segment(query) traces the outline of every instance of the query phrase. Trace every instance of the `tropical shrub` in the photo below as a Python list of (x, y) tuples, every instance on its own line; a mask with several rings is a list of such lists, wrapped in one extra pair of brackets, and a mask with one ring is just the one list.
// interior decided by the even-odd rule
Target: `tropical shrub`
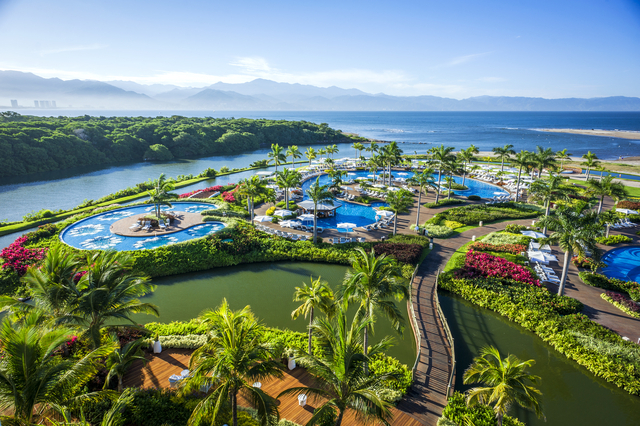
[(605, 300), (611, 303), (618, 308), (631, 316), (636, 318), (640, 318), (640, 306), (635, 302), (623, 294), (607, 291), (600, 296)]
[(585, 257), (578, 255), (572, 257), (571, 261), (574, 266), (581, 268), (594, 270), (596, 264), (592, 258)]
[(597, 237), (596, 240), (598, 243), (606, 245), (615, 245), (621, 243), (629, 243), (633, 241), (631, 237), (623, 235), (611, 235), (608, 237)]
[(467, 252), (464, 266), (456, 272), (456, 276), (460, 278), (493, 277), (506, 278), (525, 283), (537, 286), (541, 285), (539, 281), (529, 269), (506, 260), (506, 259), (485, 253), (476, 253), (473, 249)]
[[(473, 406), (467, 406), (464, 393), (454, 392), (454, 394), (448, 398), (448, 401), (442, 413), (442, 417), (453, 422), (453, 425), (466, 425), (470, 424), (476, 426), (497, 426), (497, 420), (494, 412), (491, 406), (478, 404)], [(503, 426), (526, 426), (517, 419), (509, 416), (503, 416)], [(438, 421), (438, 426), (447, 426), (452, 423), (442, 422)]]
[(428, 237), (441, 238), (447, 238), (453, 234), (453, 230), (445, 226), (431, 224), (425, 223), (424, 227), (428, 232)]
[(473, 201), (480, 201), (481, 199), (481, 197), (477, 195), (469, 195), (467, 198), (468, 200)]
[(396, 234), (396, 236), (392, 236), (385, 241), (393, 243), (418, 244), (424, 248), (428, 247), (430, 242), (429, 238), (419, 235)]
[[(204, 345), (207, 341), (206, 335), (191, 334), (187, 335), (171, 335), (159, 336), (159, 340), (163, 348), (167, 349), (171, 348), (182, 349), (196, 349)], [(151, 346), (155, 339), (153, 338), (146, 338), (144, 341), (146, 345)]]
[(458, 228), (465, 227), (465, 224), (460, 223), (455, 221), (445, 220), (444, 223), (445, 226), (453, 230), (457, 229)]
[(640, 202), (627, 200), (621, 200), (616, 204), (616, 208), (623, 208), (625, 209), (636, 210), (640, 209)]
[(187, 322), (175, 321), (168, 323), (163, 323), (153, 322), (145, 324), (145, 328), (153, 335), (166, 336), (171, 336), (178, 335), (182, 336), (189, 335), (198, 335), (205, 334), (208, 330), (208, 326), (197, 319), (193, 319)]
[(628, 294), (633, 301), (640, 302), (640, 284), (634, 281), (626, 281), (614, 278), (610, 278), (600, 274), (582, 271), (579, 274), (580, 279), (586, 284), (592, 286), (604, 289)]
[(486, 243), (486, 242), (477, 241), (473, 243), (468, 248), (475, 251), (486, 252), (498, 252), (505, 253), (518, 254), (522, 252), (526, 252), (527, 248), (525, 245), (517, 244), (498, 244), (500, 245)]
[(265, 214), (268, 216), (273, 216), (274, 213), (276, 209), (276, 206), (272, 206), (267, 209)]
[(418, 260), (422, 252), (422, 246), (417, 244), (394, 243), (390, 242), (385, 242), (374, 245), (374, 250), (377, 257), (383, 254), (393, 257), (400, 262), (410, 264), (415, 264)]
[(531, 238), (518, 233), (498, 232), (493, 232), (488, 234), (483, 238), (483, 242), (487, 244), (496, 245), (523, 245), (527, 246), (530, 242)]
[(28, 238), (27, 236), (23, 236), (17, 238), (14, 242), (0, 251), (0, 256), (3, 260), (2, 269), (11, 268), (16, 271), (19, 276), (23, 276), (26, 272), (29, 266), (43, 259), (46, 253), (46, 249), (30, 249), (23, 247), (23, 244), (27, 242)]
[(510, 224), (505, 227), (505, 232), (508, 233), (514, 234), (518, 234), (522, 231), (527, 229), (527, 227), (523, 225), (511, 224)]
[(452, 199), (443, 199), (438, 201), (438, 203), (433, 202), (431, 203), (425, 203), (422, 207), (428, 208), (432, 208), (444, 206), (449, 205), (453, 205), (462, 204), (466, 201), (463, 200), (451, 198)]
[(437, 214), (426, 223), (441, 224), (445, 220), (450, 220), (462, 223), (466, 225), (476, 225), (481, 221), (487, 223), (499, 220), (508, 219), (519, 219), (537, 217), (543, 213), (541, 208), (527, 204), (508, 202), (510, 203), (492, 204), (494, 205), (479, 204), (467, 205), (446, 210)]

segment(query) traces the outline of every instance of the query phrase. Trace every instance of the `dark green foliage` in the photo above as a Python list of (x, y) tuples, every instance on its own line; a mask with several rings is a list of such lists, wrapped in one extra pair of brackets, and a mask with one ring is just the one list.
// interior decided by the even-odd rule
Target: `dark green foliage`
[(382, 253), (394, 258), (399, 262), (411, 264), (415, 264), (419, 258), (422, 252), (422, 246), (418, 244), (411, 244), (387, 242), (375, 244), (374, 249), (376, 256), (380, 256)]
[(20, 280), (18, 273), (11, 267), (7, 268), (2, 268), (0, 265), (0, 294), (4, 295), (17, 296), (27, 296), (27, 287)]
[(424, 204), (423, 207), (427, 208), (431, 208), (443, 206), (450, 205), (464, 204), (465, 201), (459, 199), (455, 199), (451, 198), (453, 199), (443, 199), (438, 201), (438, 203), (433, 202)]
[(428, 247), (430, 242), (429, 238), (423, 236), (417, 235), (396, 234), (396, 236), (392, 236), (385, 241), (395, 243), (414, 244), (418, 244), (424, 248)]
[(481, 197), (477, 195), (470, 195), (466, 198), (469, 200), (473, 201), (477, 201), (481, 200)]
[(526, 229), (527, 229), (526, 226), (514, 224), (510, 224), (505, 227), (505, 231), (506, 233), (510, 233), (517, 234)]
[(347, 142), (352, 139), (340, 132), (327, 127), (303, 121), (233, 119), (219, 118), (194, 118), (177, 116), (148, 118), (142, 117), (84, 117), (45, 117), (0, 121), (0, 177), (50, 171), (88, 165), (97, 165), (125, 161), (140, 161), (144, 158), (159, 160), (229, 154), (255, 149), (275, 143), (286, 146), (294, 144), (301, 145)]
[(540, 210), (536, 209), (529, 205), (510, 203), (504, 203), (500, 204), (488, 205), (481, 204), (469, 205), (461, 207), (453, 208), (437, 214), (425, 223), (439, 225), (446, 220), (454, 221), (468, 225), (476, 225), (481, 221), (486, 223), (504, 219), (519, 219), (536, 217), (541, 214)]
[(355, 197), (353, 201), (364, 204), (370, 204), (373, 202), (381, 202), (385, 201), (378, 198), (372, 197), (371, 197), (367, 195), (362, 195)]
[(628, 236), (617, 234), (619, 235), (612, 235), (608, 237), (600, 237), (596, 238), (596, 240), (599, 244), (610, 245), (615, 245), (621, 243), (628, 243), (632, 242), (632, 238)]
[(637, 302), (640, 302), (640, 284), (634, 281), (625, 281), (613, 278), (609, 278), (604, 275), (583, 271), (578, 274), (585, 284), (596, 287), (628, 294), (630, 298)]
[[(459, 425), (464, 425), (471, 424), (475, 426), (494, 426), (498, 424), (492, 407), (485, 405), (479, 405), (467, 407), (464, 394), (455, 391), (452, 396), (448, 398), (448, 402), (443, 411), (442, 416), (453, 421)], [(503, 418), (503, 426), (525, 426), (518, 419), (507, 416)]]

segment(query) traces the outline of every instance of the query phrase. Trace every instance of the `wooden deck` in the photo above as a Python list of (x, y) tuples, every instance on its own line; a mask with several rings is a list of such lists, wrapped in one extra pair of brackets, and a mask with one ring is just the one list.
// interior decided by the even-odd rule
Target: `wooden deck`
[[(194, 351), (179, 349), (164, 350), (161, 354), (145, 354), (149, 362), (144, 367), (141, 361), (134, 363), (124, 378), (124, 387), (153, 388), (169, 388), (169, 377), (174, 374), (178, 374), (183, 370), (188, 368), (190, 354)], [(314, 386), (314, 379), (305, 369), (298, 367), (293, 370), (286, 370), (283, 380), (273, 379), (262, 383), (262, 389), (274, 397), (284, 390), (292, 387), (305, 386)], [(297, 396), (279, 398), (279, 409), (281, 418), (287, 419), (302, 425), (306, 424), (310, 419), (314, 409), (320, 405), (323, 401), (308, 400), (305, 407), (299, 406)], [(393, 407), (392, 412), (393, 416), (392, 425), (403, 426), (420, 426), (422, 423), (408, 414)], [(356, 420), (353, 412), (347, 412), (343, 421), (343, 426), (355, 426), (363, 424)], [(247, 400), (240, 398), (240, 405), (251, 406)]]

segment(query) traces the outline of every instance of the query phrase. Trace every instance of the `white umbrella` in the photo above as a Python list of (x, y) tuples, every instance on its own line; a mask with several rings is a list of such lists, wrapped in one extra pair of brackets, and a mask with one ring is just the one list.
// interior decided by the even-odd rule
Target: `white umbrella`
[(288, 220), (278, 223), (282, 226), (285, 227), (292, 227), (301, 225), (302, 224), (298, 221)]
[(351, 173), (347, 173), (347, 175), (352, 176), (356, 176), (356, 173), (349, 172)]
[(386, 217), (393, 216), (394, 214), (394, 212), (386, 210), (379, 210), (378, 212), (377, 210), (377, 215), (381, 216), (382, 217)]
[(638, 212), (637, 211), (623, 208), (618, 208), (617, 207), (616, 212), (628, 214), (638, 214)]
[(542, 233), (534, 231), (521, 231), (521, 235), (522, 234), (526, 236), (531, 237), (535, 239), (544, 238), (546, 238), (546, 235)]
[(402, 172), (401, 173), (397, 173), (398, 175), (403, 176), (408, 176), (408, 173)]
[(273, 221), (273, 217), (269, 216), (256, 216), (255, 218), (254, 216), (254, 221), (259, 222), (271, 222)]
[(356, 227), (357, 225), (353, 223), (339, 223), (337, 226), (337, 228), (342, 229), (352, 229)]
[(305, 214), (298, 216), (298, 220), (299, 219), (304, 222), (305, 221), (313, 221), (314, 217), (314, 215), (312, 214)]
[(496, 195), (506, 195), (506, 193), (504, 192), (497, 191), (492, 194)]
[(394, 186), (390, 186), (389, 188), (388, 186), (388, 191), (398, 191), (401, 189), (399, 188)]
[(273, 215), (276, 216), (282, 217), (289, 216), (293, 214), (293, 212), (289, 210), (276, 210)]

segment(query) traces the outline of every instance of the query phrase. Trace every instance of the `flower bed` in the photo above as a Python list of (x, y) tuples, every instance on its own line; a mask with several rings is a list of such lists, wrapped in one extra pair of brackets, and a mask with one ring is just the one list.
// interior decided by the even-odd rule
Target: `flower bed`
[(505, 278), (537, 286), (541, 285), (539, 281), (530, 270), (500, 257), (484, 253), (478, 253), (471, 249), (466, 256), (464, 266), (456, 272), (457, 277), (461, 278), (494, 277)]
[(527, 249), (525, 245), (519, 244), (490, 244), (483, 242), (478, 241), (478, 242), (473, 243), (468, 247), (474, 251), (487, 252), (497, 252), (510, 253), (516, 255), (526, 251)]
[(603, 275), (584, 271), (579, 273), (580, 279), (587, 285), (628, 294), (633, 301), (640, 302), (640, 284), (634, 281), (625, 281), (614, 278), (610, 278)]
[(196, 190), (186, 193), (181, 194), (180, 193), (179, 198), (187, 198), (199, 192), (218, 192), (222, 190), (223, 186), (219, 185), (215, 186), (209, 187), (202, 190)]
[(21, 277), (25, 274), (29, 266), (38, 261), (43, 259), (46, 253), (46, 249), (29, 249), (24, 247), (23, 244), (28, 241), (28, 236), (22, 236), (17, 239), (7, 247), (0, 252), (0, 256), (4, 261), (1, 268), (13, 268)]
[(632, 300), (623, 294), (607, 291), (600, 296), (605, 300), (611, 303), (618, 308), (629, 315), (640, 319), (640, 307)]
[(422, 246), (417, 244), (394, 243), (390, 242), (383, 243), (375, 244), (374, 249), (376, 256), (380, 256), (383, 253), (395, 258), (398, 262), (413, 264), (417, 262), (422, 252)]

